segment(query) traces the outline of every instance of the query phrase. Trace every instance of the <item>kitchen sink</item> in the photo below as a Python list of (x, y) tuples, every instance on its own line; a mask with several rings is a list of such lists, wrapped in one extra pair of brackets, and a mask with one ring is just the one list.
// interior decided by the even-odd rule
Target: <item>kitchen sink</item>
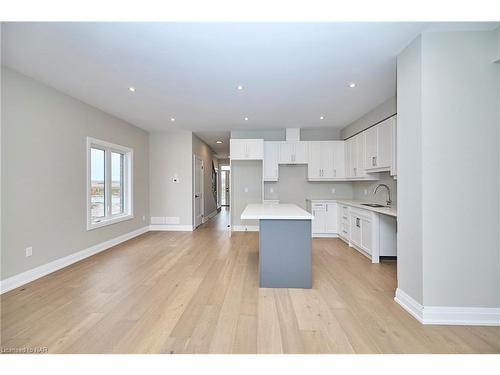
[(364, 203), (360, 205), (362, 205), (372, 207), (389, 207), (387, 206), (382, 205), (380, 204), (368, 203)]

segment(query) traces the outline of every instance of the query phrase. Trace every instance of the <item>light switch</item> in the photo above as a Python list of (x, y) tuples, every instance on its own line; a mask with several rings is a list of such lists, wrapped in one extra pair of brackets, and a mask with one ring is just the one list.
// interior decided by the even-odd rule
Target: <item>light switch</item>
[(248, 193), (249, 190), (248, 187), (245, 187), (244, 190), (245, 193)]
[(271, 187), (270, 189), (270, 193), (274, 193), (274, 188)]

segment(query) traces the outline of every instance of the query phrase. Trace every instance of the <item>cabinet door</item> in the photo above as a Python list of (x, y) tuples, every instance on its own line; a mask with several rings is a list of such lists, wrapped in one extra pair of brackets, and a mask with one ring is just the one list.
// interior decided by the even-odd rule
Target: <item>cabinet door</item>
[(393, 132), (392, 155), (391, 170), (391, 175), (398, 177), (397, 176), (397, 119), (394, 115), (393, 120), (392, 128)]
[(333, 141), (333, 159), (334, 163), (333, 176), (335, 178), (343, 178), (346, 176), (345, 155), (345, 141)]
[(334, 176), (334, 149), (333, 142), (327, 141), (320, 142), (321, 166), (321, 177), (327, 179), (332, 179)]
[(234, 160), (241, 160), (246, 158), (246, 145), (245, 140), (241, 139), (230, 139), (230, 158)]
[(307, 153), (308, 147), (308, 142), (302, 141), (294, 142), (293, 163), (300, 164), (306, 164), (308, 161), (308, 151)]
[(366, 177), (367, 175), (365, 169), (364, 160), (365, 162), (365, 150), (364, 133), (360, 133), (355, 137), (356, 139), (356, 172), (355, 176), (358, 177)]
[(321, 155), (320, 142), (310, 142), (309, 147), (308, 173), (308, 179), (317, 179), (321, 178)]
[(264, 154), (264, 143), (262, 139), (247, 139), (246, 142), (246, 151), (247, 159), (256, 160), (263, 160)]
[(371, 220), (370, 220), (366, 218), (361, 218), (361, 242), (360, 247), (365, 251), (370, 254), (372, 253), (372, 225)]
[(354, 244), (358, 246), (361, 246), (361, 219), (357, 215), (351, 214), (350, 217), (350, 241)]
[(314, 218), (312, 222), (312, 232), (315, 233), (325, 233), (326, 221), (326, 211), (325, 207), (317, 208), (316, 209), (313, 204), (312, 213), (314, 217)]
[(377, 163), (377, 158), (378, 150), (377, 152), (378, 138), (378, 130), (379, 126), (378, 125), (364, 131), (362, 134), (364, 133), (365, 153), (364, 164), (367, 170), (368, 169), (378, 168)]
[(325, 229), (327, 233), (338, 233), (338, 211), (337, 207), (338, 207), (337, 203), (326, 203), (326, 218)]
[(356, 158), (357, 154), (356, 145), (356, 140), (354, 137), (346, 141), (346, 152), (347, 166), (346, 171), (347, 177), (356, 177), (357, 162)]
[(288, 142), (280, 142), (279, 147), (279, 163), (284, 164), (288, 164), (292, 163), (293, 145), (292, 143)]
[(378, 131), (378, 152), (376, 158), (376, 164), (377, 168), (390, 168), (392, 165), (391, 161), (392, 161), (393, 135), (393, 119), (391, 118), (377, 125)]
[(279, 143), (275, 142), (264, 142), (264, 181), (278, 181), (278, 161), (279, 147)]

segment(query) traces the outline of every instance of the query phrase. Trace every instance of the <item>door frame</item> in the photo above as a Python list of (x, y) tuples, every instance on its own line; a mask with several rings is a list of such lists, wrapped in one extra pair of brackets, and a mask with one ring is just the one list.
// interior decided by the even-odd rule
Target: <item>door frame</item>
[[(192, 213), (193, 230), (203, 223), (204, 213), (204, 163), (202, 158), (194, 154), (193, 155), (193, 184), (192, 205), (193, 215)], [(202, 177), (200, 182), (201, 200), (200, 198), (201, 210), (201, 216), (202, 218), (200, 224), (196, 227), (196, 201), (195, 194), (196, 178), (198, 178), (196, 170), (196, 162), (198, 159), (201, 163)]]
[(225, 200), (224, 198), (225, 204), (223, 205), (221, 204), (221, 206), (230, 207), (230, 174), (231, 170), (224, 170), (220, 169), (221, 177), (224, 173), (226, 177), (225, 180), (227, 187), (228, 190), (227, 193), (224, 185), (223, 187), (221, 182), (221, 201), (222, 203), (222, 195), (224, 195)]

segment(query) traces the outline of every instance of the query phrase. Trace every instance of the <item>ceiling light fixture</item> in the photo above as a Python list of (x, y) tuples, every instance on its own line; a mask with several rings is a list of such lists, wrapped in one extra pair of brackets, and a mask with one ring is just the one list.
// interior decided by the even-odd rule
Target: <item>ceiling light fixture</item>
[(127, 89), (131, 92), (135, 92), (136, 91), (135, 87), (130, 87)]
[(221, 144), (224, 142), (221, 140), (217, 140), (216, 142), (217, 144)]
[(245, 117), (244, 120), (247, 121), (250, 119), (247, 117)]
[(352, 82), (350, 83), (349, 84), (350, 89), (351, 88), (355, 88), (356, 87), (356, 83)]
[(175, 122), (175, 118), (172, 117), (170, 120), (171, 122)]
[(237, 89), (241, 91), (242, 89), (243, 91), (243, 86), (242, 85), (238, 85), (237, 88)]
[(323, 120), (324, 118), (324, 116), (320, 116), (320, 120)]

